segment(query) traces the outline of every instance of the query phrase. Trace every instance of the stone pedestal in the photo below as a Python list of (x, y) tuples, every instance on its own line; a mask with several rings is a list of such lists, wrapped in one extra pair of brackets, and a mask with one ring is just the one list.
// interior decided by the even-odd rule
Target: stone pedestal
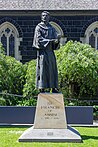
[(60, 94), (53, 93), (55, 94), (45, 93), (41, 93), (38, 95), (38, 99), (37, 104), (35, 117), (34, 126), (28, 129), (20, 136), (19, 141), (20, 142), (30, 142), (34, 141), (43, 142), (77, 142), (81, 142), (81, 138), (78, 132), (74, 129), (68, 126), (67, 125), (65, 111), (64, 106), (63, 95), (59, 93)]
[(63, 95), (61, 94), (49, 94), (51, 93), (47, 94), (48, 93), (42, 94), (42, 93), (38, 95), (38, 100), (36, 112), (34, 124), (34, 128), (37, 129), (63, 129), (67, 128), (66, 118), (65, 115), (65, 111), (63, 99)]

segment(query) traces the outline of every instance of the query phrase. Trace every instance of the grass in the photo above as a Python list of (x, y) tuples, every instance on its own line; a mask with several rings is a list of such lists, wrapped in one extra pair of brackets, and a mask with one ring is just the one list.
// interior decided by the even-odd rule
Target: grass
[(13, 127), (6, 126), (8, 127), (4, 126), (1, 126), (0, 129), (0, 147), (97, 147), (98, 145), (98, 127), (75, 127), (80, 133), (83, 140), (83, 143), (42, 143), (38, 142), (26, 143), (21, 142), (21, 143), (17, 141), (19, 137), (28, 127), (11, 126)]

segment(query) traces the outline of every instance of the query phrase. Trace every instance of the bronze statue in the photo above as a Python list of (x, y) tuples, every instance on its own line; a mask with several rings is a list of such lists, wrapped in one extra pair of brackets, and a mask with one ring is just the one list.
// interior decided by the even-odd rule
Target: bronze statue
[(50, 88), (48, 89), (52, 88), (52, 92), (58, 92), (58, 73), (57, 69), (56, 60), (54, 52), (54, 50), (58, 49), (60, 46), (60, 37), (57, 33), (54, 27), (49, 23), (50, 13), (46, 11), (43, 11), (41, 15), (41, 22), (36, 26), (35, 31), (33, 43), (33, 45), (37, 50), (37, 64), (36, 81), (36, 88), (37, 88), (41, 91), (39, 92), (43, 92), (46, 90), (44, 89)]

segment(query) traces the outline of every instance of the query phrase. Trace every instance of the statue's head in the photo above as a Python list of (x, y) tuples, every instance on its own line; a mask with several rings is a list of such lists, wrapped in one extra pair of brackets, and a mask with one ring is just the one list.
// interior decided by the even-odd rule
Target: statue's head
[(44, 23), (48, 23), (50, 18), (50, 13), (47, 11), (43, 11), (41, 15), (41, 19)]

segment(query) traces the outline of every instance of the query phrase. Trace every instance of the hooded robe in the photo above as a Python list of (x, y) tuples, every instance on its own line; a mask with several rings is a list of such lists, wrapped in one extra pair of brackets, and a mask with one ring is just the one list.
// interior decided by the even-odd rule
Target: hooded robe
[(37, 57), (36, 80), (36, 88), (40, 89), (43, 88), (58, 88), (58, 73), (57, 68), (55, 55), (53, 50), (55, 50), (59, 48), (59, 42), (55, 43), (54, 39), (58, 39), (57, 37), (57, 33), (55, 29), (48, 23), (48, 25), (46, 25), (42, 22), (40, 23), (36, 26), (35, 31), (33, 43), (33, 45), (37, 50)]

